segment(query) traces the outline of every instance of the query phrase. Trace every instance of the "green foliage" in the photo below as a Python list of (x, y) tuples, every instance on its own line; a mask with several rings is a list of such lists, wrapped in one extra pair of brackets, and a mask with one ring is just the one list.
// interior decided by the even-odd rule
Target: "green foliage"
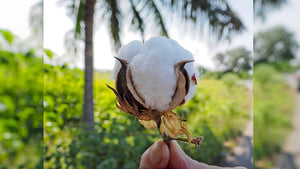
[(273, 64), (274, 68), (279, 72), (283, 72), (288, 73), (286, 72), (292, 73), (296, 72), (298, 68), (298, 66), (294, 66), (289, 63), (290, 62), (284, 61), (279, 61), (281, 62), (277, 62)]
[(220, 79), (222, 77), (223, 73), (215, 71), (205, 71), (204, 76), (205, 79)]
[(47, 49), (44, 49), (45, 54), (51, 59), (53, 58), (54, 54), (51, 50)]
[(241, 71), (237, 73), (236, 73), (240, 79), (247, 80), (254, 78), (253, 77), (253, 68), (250, 72), (248, 71)]
[[(42, 129), (43, 121), (43, 108), (42, 101), (43, 97), (42, 66), (43, 62), (41, 57), (36, 56), (35, 51), (32, 49), (22, 52), (14, 52), (5, 50), (0, 48), (0, 118), (0, 168), (41, 168), (42, 161), (40, 161), (42, 154), (43, 127)], [(4, 36), (5, 36), (9, 43), (13, 43), (14, 36), (10, 33), (1, 31)], [(19, 46), (16, 47), (18, 50)]]
[(278, 72), (275, 70), (273, 66), (267, 64), (263, 64), (258, 66), (255, 68), (255, 81), (260, 82), (260, 84), (264, 85), (271, 85), (273, 83), (280, 82), (280, 76), (278, 76)]
[(215, 71), (210, 71), (206, 70), (204, 73), (204, 78), (207, 79), (222, 79), (222, 77), (227, 75), (228, 74), (233, 74), (237, 76), (239, 78), (244, 80), (251, 79), (252, 79), (252, 75), (247, 71), (234, 72), (230, 72), (226, 73)]
[(14, 43), (13, 42), (15, 37), (10, 31), (0, 29), (0, 32), (4, 38), (10, 45)]
[(254, 165), (258, 168), (267, 168), (270, 163), (270, 159), (274, 154), (279, 153), (287, 136), (292, 127), (291, 123), (293, 115), (295, 102), (294, 101), (295, 96), (291, 88), (284, 82), (282, 78), (276, 70), (270, 65), (262, 64), (255, 67), (254, 90), (254, 118), (255, 116), (254, 125)]
[(230, 89), (234, 87), (239, 82), (239, 78), (236, 74), (230, 73), (225, 74), (222, 78), (222, 79), (226, 86), (230, 88)]
[[(45, 65), (44, 81), (45, 85), (44, 92), (44, 110), (45, 132), (44, 136), (45, 154), (45, 168), (109, 168), (138, 168), (140, 158), (143, 153), (153, 142), (161, 137), (157, 130), (147, 130), (141, 125), (135, 117), (124, 113), (118, 110), (115, 105), (115, 96), (105, 85), (109, 80), (109, 73), (95, 72), (94, 94), (95, 120), (95, 133), (86, 133), (80, 130), (80, 119), (82, 111), (83, 81), (83, 71), (76, 69), (71, 69), (48, 65)], [(240, 134), (247, 121), (250, 108), (250, 99), (248, 91), (245, 87), (239, 86), (231, 93), (221, 80), (201, 80), (198, 91), (195, 97), (185, 105), (175, 110), (179, 115), (183, 114), (187, 118), (190, 131), (193, 136), (203, 135), (205, 139), (202, 146), (195, 148), (189, 149), (187, 144), (182, 144), (183, 149), (194, 159), (212, 164), (216, 164), (222, 158), (221, 153), (228, 150), (223, 144), (226, 140), (234, 138)], [(235, 120), (231, 119), (235, 116)]]

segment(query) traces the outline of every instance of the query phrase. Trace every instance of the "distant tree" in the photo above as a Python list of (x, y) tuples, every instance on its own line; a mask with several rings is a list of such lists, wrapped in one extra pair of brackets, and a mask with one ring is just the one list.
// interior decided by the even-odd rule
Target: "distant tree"
[(220, 53), (216, 54), (214, 58), (219, 69), (226, 73), (229, 72), (235, 72), (248, 71), (252, 69), (251, 63), (252, 65), (252, 59), (251, 52), (246, 49), (243, 47), (239, 47), (234, 49), (224, 52), (226, 53)]
[(199, 73), (200, 76), (204, 75), (207, 71), (207, 69), (205, 67), (199, 66), (198, 65), (197, 69)]
[(286, 1), (288, 0), (254, 0), (254, 15), (256, 18), (260, 18), (264, 20), (265, 20), (267, 13), (268, 13), (273, 10), (281, 7), (288, 2)]
[[(211, 32), (215, 34), (219, 39), (223, 38), (230, 38), (234, 32), (242, 31), (244, 27), (237, 15), (231, 9), (226, 0), (216, 0), (212, 1), (206, 0), (185, 0), (181, 1), (177, 0), (168, 0), (164, 1), (154, 0), (129, 0), (125, 1), (115, 0), (105, 0), (101, 1), (91, 0), (64, 0), (67, 4), (69, 10), (68, 14), (73, 20), (76, 28), (72, 31), (75, 39), (84, 40), (85, 52), (85, 84), (83, 116), (83, 123), (88, 125), (88, 129), (92, 129), (94, 124), (93, 117), (93, 35), (94, 21), (105, 23), (109, 29), (113, 45), (116, 51), (121, 47), (121, 31), (126, 20), (130, 22), (133, 29), (139, 31), (142, 37), (144, 37), (146, 25), (156, 26), (160, 31), (161, 35), (168, 37), (169, 35), (165, 22), (166, 16), (163, 15), (162, 11), (167, 9), (173, 12), (178, 12), (182, 14), (180, 19), (191, 22), (194, 24), (200, 23), (200, 25), (204, 25), (208, 23)], [(70, 46), (73, 46), (76, 53), (78, 41), (72, 41), (72, 37), (68, 36)]]
[(270, 62), (270, 63), (274, 63), (282, 61), (290, 61), (290, 60), (295, 58), (296, 57), (296, 53), (299, 46), (295, 39), (294, 38), (294, 34), (286, 29), (286, 28), (279, 26), (280, 27), (275, 27), (262, 32), (257, 33), (254, 37), (254, 64)]

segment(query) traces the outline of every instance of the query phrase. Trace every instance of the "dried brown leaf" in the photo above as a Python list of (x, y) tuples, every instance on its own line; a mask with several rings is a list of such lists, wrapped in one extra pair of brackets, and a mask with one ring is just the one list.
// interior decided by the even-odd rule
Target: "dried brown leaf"
[[(165, 133), (171, 137), (172, 138), (176, 139), (178, 136), (179, 135), (186, 135), (188, 139), (189, 143), (191, 143), (190, 141), (191, 137), (189, 132), (188, 131), (186, 123), (184, 120), (180, 119), (178, 115), (172, 112), (166, 112), (161, 118), (161, 124), (159, 130), (161, 134)], [(182, 123), (179, 121), (183, 121)]]
[(150, 129), (148, 128), (156, 129), (157, 127), (157, 123), (153, 120), (146, 121), (144, 120), (139, 120), (139, 121), (145, 128)]

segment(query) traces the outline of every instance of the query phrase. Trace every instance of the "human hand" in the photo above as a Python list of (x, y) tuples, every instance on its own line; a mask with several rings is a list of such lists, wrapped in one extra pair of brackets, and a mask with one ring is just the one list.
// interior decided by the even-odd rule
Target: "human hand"
[(183, 152), (183, 151), (176, 141), (172, 140), (172, 142), (171, 140), (168, 148), (167, 144), (162, 140), (158, 140), (158, 141), (154, 143), (151, 147), (146, 150), (143, 154), (140, 161), (140, 169), (247, 169), (244, 167), (223, 167), (213, 166), (203, 163), (197, 161), (192, 159)]

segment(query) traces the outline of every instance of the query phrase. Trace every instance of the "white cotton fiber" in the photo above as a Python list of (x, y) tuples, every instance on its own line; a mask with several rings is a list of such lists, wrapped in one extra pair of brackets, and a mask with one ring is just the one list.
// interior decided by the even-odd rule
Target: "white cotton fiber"
[[(162, 37), (155, 37), (150, 39), (143, 44), (137, 41), (134, 41), (124, 46), (120, 49), (117, 57), (122, 58), (128, 61), (131, 70), (133, 83), (137, 91), (144, 99), (146, 105), (150, 107), (159, 111), (163, 111), (167, 109), (170, 103), (175, 92), (177, 80), (175, 75), (174, 68), (175, 64), (183, 60), (193, 60), (193, 57), (191, 53), (180, 46), (176, 41)], [(186, 69), (190, 77), (191, 78), (196, 72), (193, 66), (193, 62), (186, 64), (184, 68)], [(190, 99), (193, 95), (197, 88), (191, 80), (190, 91), (186, 97), (186, 101)], [(113, 76), (116, 76), (116, 72), (118, 72), (121, 66), (117, 61), (114, 69)]]
[[(137, 40), (130, 42), (129, 44), (125, 45), (120, 48), (118, 53), (117, 58), (121, 58), (127, 60), (129, 62), (131, 62), (134, 56), (140, 52), (143, 46), (143, 44), (139, 41), (135, 41)], [(121, 67), (121, 63), (120, 62), (116, 60), (115, 63), (112, 74), (112, 78), (115, 79), (116, 77), (117, 72), (119, 71)]]

